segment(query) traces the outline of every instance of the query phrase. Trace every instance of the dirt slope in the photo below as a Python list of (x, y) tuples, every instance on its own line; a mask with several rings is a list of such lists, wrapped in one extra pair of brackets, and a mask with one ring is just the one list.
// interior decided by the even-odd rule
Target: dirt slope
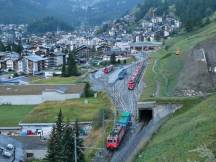
[(184, 59), (185, 64), (183, 69), (179, 76), (176, 90), (177, 92), (177, 96), (178, 94), (191, 95), (198, 95), (202, 93), (200, 92), (206, 92), (211, 91), (216, 88), (216, 74), (210, 70), (216, 67), (216, 37), (214, 37), (197, 45), (197, 46), (188, 52), (188, 56), (187, 54)]

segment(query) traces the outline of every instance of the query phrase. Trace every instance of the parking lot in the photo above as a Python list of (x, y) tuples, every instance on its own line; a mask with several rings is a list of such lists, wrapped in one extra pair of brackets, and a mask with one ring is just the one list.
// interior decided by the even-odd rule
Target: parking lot
[[(9, 137), (0, 135), (0, 162), (24, 162), (24, 158), (25, 156), (22, 144), (19, 142)], [(10, 155), (12, 156), (8, 157), (4, 155), (3, 154), (4, 150), (8, 150), (6, 151), (12, 154)], [(12, 149), (7, 148), (7, 145), (9, 144), (13, 145), (14, 148)]]

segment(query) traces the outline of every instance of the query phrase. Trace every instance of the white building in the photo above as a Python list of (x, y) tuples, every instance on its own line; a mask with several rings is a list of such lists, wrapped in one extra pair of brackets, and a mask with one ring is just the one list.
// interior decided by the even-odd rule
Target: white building
[(114, 45), (116, 46), (122, 50), (123, 51), (129, 50), (130, 49), (130, 45), (129, 42), (118, 42)]

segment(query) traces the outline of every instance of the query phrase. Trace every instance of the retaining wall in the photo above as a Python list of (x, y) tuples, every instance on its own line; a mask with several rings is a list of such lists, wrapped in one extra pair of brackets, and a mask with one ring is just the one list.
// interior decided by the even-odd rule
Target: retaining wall
[(15, 105), (35, 105), (40, 104), (46, 101), (64, 101), (68, 99), (76, 99), (81, 97), (81, 94), (63, 94), (55, 92), (44, 92), (40, 95), (18, 95), (4, 96), (0, 96), (0, 105), (6, 104)]

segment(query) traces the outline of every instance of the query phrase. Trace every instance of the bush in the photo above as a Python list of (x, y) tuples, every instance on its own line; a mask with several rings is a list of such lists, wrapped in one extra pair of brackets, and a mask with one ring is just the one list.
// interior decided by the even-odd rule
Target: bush
[(94, 95), (94, 92), (92, 91), (89, 83), (87, 81), (84, 88), (84, 97), (88, 97), (86, 98), (91, 97), (95, 96)]

